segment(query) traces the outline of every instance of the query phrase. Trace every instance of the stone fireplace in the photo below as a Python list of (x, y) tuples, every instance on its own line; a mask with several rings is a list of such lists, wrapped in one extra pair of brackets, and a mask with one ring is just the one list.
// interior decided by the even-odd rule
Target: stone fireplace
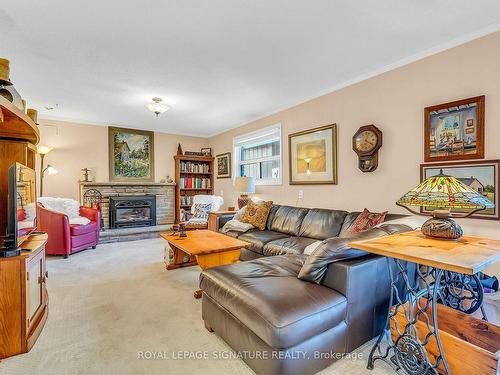
[[(153, 226), (173, 224), (175, 219), (175, 183), (121, 182), (80, 182), (80, 201), (83, 202), (83, 196), (86, 191), (92, 189), (96, 189), (101, 193), (102, 197), (101, 209), (104, 223), (104, 228), (110, 229), (111, 219), (112, 204), (119, 204), (122, 215), (119, 218), (120, 223), (113, 228), (129, 228), (133, 226), (144, 226), (146, 222), (145, 218), (148, 214), (153, 217), (148, 221), (147, 226)], [(122, 202), (129, 200), (129, 205), (137, 204), (137, 207), (128, 207), (128, 210), (121, 204), (128, 205)], [(148, 206), (144, 200), (146, 199), (150, 202)], [(124, 223), (128, 218), (128, 224)], [(137, 225), (133, 225), (134, 220)], [(116, 220), (117, 216), (112, 219)]]

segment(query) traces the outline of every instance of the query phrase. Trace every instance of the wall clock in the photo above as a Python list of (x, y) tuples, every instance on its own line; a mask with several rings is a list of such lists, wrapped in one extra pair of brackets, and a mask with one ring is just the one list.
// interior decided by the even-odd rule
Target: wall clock
[(353, 150), (358, 154), (358, 167), (363, 172), (373, 172), (378, 166), (378, 151), (382, 145), (382, 133), (374, 124), (360, 127), (353, 137)]

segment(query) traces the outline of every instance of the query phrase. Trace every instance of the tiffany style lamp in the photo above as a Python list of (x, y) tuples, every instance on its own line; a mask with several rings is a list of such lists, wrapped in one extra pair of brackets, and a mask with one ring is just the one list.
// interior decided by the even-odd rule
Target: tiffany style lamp
[[(457, 222), (452, 218), (464, 218), (468, 217), (474, 213), (489, 208), (495, 208), (494, 204), (479, 192), (464, 184), (455, 177), (446, 175), (441, 170), (439, 174), (428, 178), (413, 189), (400, 198), (396, 204), (405, 208), (414, 214), (433, 216), (423, 224), (421, 229), (423, 234), (427, 236), (444, 239), (459, 239), (463, 234), (463, 230)], [(407, 206), (415, 206), (426, 207), (434, 210), (428, 214), (422, 214), (411, 209)], [(461, 216), (451, 215), (451, 209), (457, 209), (469, 211)]]

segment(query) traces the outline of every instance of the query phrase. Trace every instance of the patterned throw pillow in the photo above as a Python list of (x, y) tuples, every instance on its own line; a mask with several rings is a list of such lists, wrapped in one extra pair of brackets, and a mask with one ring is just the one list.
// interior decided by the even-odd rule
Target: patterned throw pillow
[(365, 208), (362, 213), (360, 213), (351, 226), (348, 233), (351, 234), (362, 232), (367, 230), (383, 222), (384, 222), (387, 211), (380, 213), (373, 213), (369, 211), (369, 210)]
[(246, 205), (246, 208), (242, 218), (241, 217), (241, 222), (250, 224), (259, 229), (260, 230), (264, 230), (265, 228), (268, 216), (273, 203), (272, 201), (264, 202), (257, 204), (251, 201)]
[(198, 203), (194, 205), (193, 216), (195, 218), (203, 219), (207, 219), (208, 218), (208, 214), (212, 208), (212, 204), (204, 204)]

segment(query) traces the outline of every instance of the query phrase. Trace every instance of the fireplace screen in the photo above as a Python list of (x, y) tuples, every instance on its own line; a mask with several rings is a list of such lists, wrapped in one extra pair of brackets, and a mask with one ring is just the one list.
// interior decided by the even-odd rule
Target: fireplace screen
[(130, 196), (128, 197), (110, 197), (110, 228), (130, 227), (156, 225), (155, 203), (156, 199), (155, 196)]
[(142, 221), (151, 219), (151, 209), (148, 207), (143, 207), (141, 208), (117, 208), (116, 213), (116, 223), (136, 221)]

